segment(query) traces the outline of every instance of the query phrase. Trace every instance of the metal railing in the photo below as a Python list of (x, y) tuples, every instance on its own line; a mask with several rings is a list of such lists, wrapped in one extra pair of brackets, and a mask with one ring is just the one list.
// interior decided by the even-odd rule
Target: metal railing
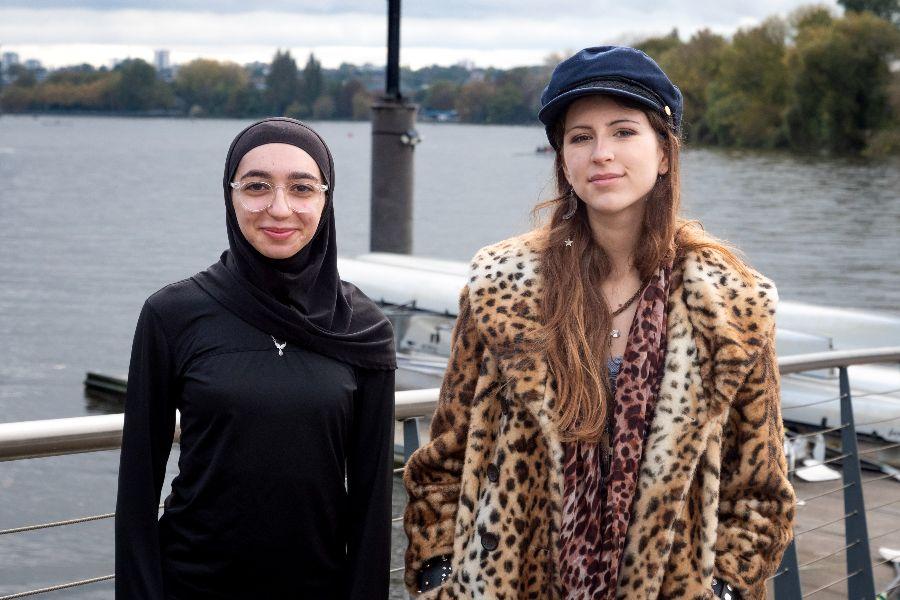
[[(798, 499), (798, 508), (810, 502), (843, 491), (844, 516), (795, 533), (794, 538), (785, 552), (780, 566), (772, 577), (776, 599), (797, 599), (810, 597), (845, 582), (847, 586), (847, 598), (862, 599), (876, 599), (873, 567), (893, 561), (887, 560), (872, 565), (869, 543), (874, 539), (900, 531), (896, 529), (870, 538), (868, 532), (867, 511), (864, 500), (863, 488), (866, 484), (899, 476), (896, 471), (863, 481), (860, 460), (861, 455), (897, 447), (899, 444), (889, 444), (863, 452), (859, 452), (848, 371), (848, 366), (872, 363), (900, 362), (896, 348), (876, 348), (867, 350), (832, 352), (787, 357), (778, 361), (781, 374), (795, 373), (819, 369), (837, 368), (839, 373), (839, 396), (805, 404), (782, 408), (782, 417), (792, 409), (802, 408), (836, 401), (840, 401), (840, 424), (825, 430), (829, 432), (840, 432), (841, 441), (839, 454), (819, 464), (840, 462), (842, 485), (824, 492)], [(799, 565), (796, 540), (803, 535), (843, 521), (845, 544), (833, 551)], [(842, 553), (846, 556), (846, 575), (804, 593), (800, 580), (800, 570)], [(876, 510), (900, 502), (899, 498), (867, 510)], [(885, 598), (900, 586), (894, 584), (882, 592)], [(900, 419), (900, 413), (878, 420), (882, 422)], [(895, 393), (900, 390), (889, 390), (885, 393)], [(822, 430), (812, 435), (823, 434)]]
[[(773, 576), (775, 593), (777, 600), (805, 598), (846, 581), (850, 598), (874, 598), (873, 565), (869, 557), (869, 542), (862, 488), (866, 483), (889, 477), (898, 477), (896, 473), (862, 482), (847, 366), (876, 363), (900, 363), (900, 347), (885, 347), (861, 350), (830, 352), (791, 356), (779, 359), (779, 369), (782, 375), (831, 368), (839, 368), (840, 396), (819, 401), (823, 403), (840, 400), (842, 424), (824, 431), (841, 432), (841, 453), (827, 462), (842, 462), (843, 485), (824, 493), (802, 499), (801, 504), (840, 491), (844, 492), (844, 517), (797, 533), (785, 553), (781, 565)], [(0, 462), (5, 461), (117, 449), (121, 444), (123, 414), (106, 415), (0, 424)], [(395, 396), (395, 418), (404, 424), (404, 462), (419, 445), (418, 418), (433, 414), (440, 390), (435, 388), (397, 392)], [(803, 565), (798, 565), (795, 539), (806, 533), (844, 520), (846, 545), (832, 553), (818, 558)], [(847, 558), (847, 576), (803, 594), (799, 578), (800, 568), (840, 553), (845, 551)], [(0, 530), (0, 536), (111, 518), (115, 513), (98, 515)], [(11, 600), (111, 579), (113, 574), (4, 596), (0, 600)], [(900, 502), (899, 499), (868, 509), (873, 510)], [(403, 567), (391, 568), (391, 573), (401, 571)], [(900, 414), (883, 420), (900, 419)], [(891, 531), (874, 537), (880, 537), (896, 532)], [(176, 425), (176, 442), (179, 431)], [(402, 466), (395, 473), (403, 472)]]

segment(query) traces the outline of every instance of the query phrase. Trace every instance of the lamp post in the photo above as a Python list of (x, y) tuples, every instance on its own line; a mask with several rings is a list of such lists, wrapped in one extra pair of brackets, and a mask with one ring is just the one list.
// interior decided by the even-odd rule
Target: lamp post
[(417, 106), (403, 98), (400, 89), (400, 0), (388, 0), (388, 49), (385, 94), (372, 105), (372, 135), (370, 249), (374, 252), (412, 253), (413, 174), (414, 147), (421, 139), (415, 129)]

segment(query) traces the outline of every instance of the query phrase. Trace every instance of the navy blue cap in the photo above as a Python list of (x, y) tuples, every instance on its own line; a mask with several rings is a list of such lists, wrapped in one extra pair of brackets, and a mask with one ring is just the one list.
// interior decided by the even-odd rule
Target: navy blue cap
[(630, 47), (614, 46), (598, 46), (584, 49), (558, 64), (541, 96), (541, 108), (537, 116), (547, 129), (548, 139), (553, 124), (564, 115), (567, 108), (576, 98), (593, 94), (603, 94), (629, 98), (660, 112), (676, 131), (680, 130), (683, 106), (682, 94), (653, 59), (643, 52)]

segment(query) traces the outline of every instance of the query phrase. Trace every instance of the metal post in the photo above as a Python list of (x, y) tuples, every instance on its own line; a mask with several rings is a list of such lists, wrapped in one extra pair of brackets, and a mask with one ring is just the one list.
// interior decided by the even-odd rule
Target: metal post
[(776, 571), (777, 574), (774, 579), (774, 594), (776, 600), (795, 600), (802, 597), (798, 562), (796, 550), (796, 540), (792, 540), (783, 555), (781, 563)]
[(400, 0), (388, 0), (388, 53), (386, 73), (387, 79), (386, 92), (386, 96), (399, 101), (401, 97), (399, 79), (400, 20)]
[(399, 79), (400, 21), (400, 0), (389, 0), (388, 57), (385, 95), (372, 105), (372, 139), (370, 249), (379, 252), (412, 253), (413, 174), (413, 151), (420, 138), (415, 129), (417, 106), (408, 102), (401, 96)]
[(420, 444), (418, 428), (418, 417), (404, 419), (404, 464), (408, 461), (413, 452), (418, 448)]
[(859, 459), (847, 366), (839, 368), (840, 388), (841, 422), (844, 426), (842, 430), (842, 454), (846, 455), (842, 462), (845, 514), (851, 515), (845, 521), (846, 558), (848, 581), (848, 600), (868, 600), (875, 597), (874, 581), (870, 555)]

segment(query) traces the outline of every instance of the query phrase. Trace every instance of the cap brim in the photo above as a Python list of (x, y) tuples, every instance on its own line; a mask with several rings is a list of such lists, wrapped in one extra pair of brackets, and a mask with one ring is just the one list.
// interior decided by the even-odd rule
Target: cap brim
[(542, 107), (538, 114), (538, 118), (546, 127), (550, 127), (560, 118), (571, 103), (576, 99), (583, 96), (600, 94), (622, 97), (632, 99), (658, 111), (665, 109), (658, 101), (636, 86), (632, 86), (624, 82), (614, 81), (596, 81), (586, 83), (561, 94)]

